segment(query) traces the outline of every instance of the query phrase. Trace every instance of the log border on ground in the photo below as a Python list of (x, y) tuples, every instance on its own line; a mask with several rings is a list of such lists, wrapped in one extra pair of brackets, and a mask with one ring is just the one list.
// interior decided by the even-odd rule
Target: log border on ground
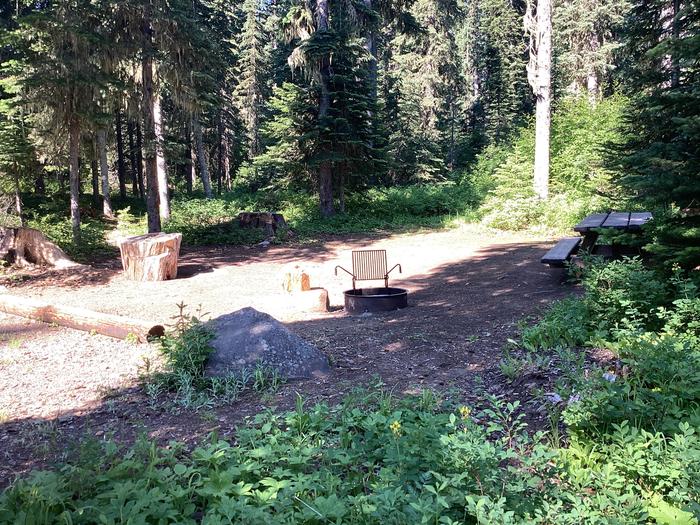
[(134, 338), (140, 342), (146, 342), (151, 338), (162, 337), (165, 333), (164, 326), (150, 322), (139, 320), (78, 308), (61, 306), (30, 298), (20, 297), (0, 292), (0, 311), (9, 314), (27, 318), (46, 323), (59, 325), (74, 329), (91, 332), (119, 339), (127, 339)]

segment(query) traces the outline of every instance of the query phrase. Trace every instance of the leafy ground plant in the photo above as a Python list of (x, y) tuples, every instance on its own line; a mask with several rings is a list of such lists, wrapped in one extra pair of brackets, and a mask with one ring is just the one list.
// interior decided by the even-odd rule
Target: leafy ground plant
[(300, 397), (295, 410), (282, 415), (267, 411), (237, 433), (232, 443), (213, 438), (189, 453), (175, 444), (163, 449), (143, 440), (127, 451), (110, 442), (100, 444), (100, 453), (84, 454), (54, 471), (38, 472), (18, 481), (0, 496), (0, 522), (47, 523), (181, 523), (318, 524), (325, 523), (362, 524), (540, 523), (545, 524), (615, 523), (696, 523), (697, 510), (692, 503), (697, 496), (698, 454), (700, 447), (697, 435), (686, 424), (672, 440), (622, 424), (607, 436), (603, 450), (581, 439), (564, 450), (546, 444), (544, 433), (529, 434), (517, 404), (490, 398), (483, 410), (432, 404), (421, 407), (421, 397), (399, 399), (376, 390), (332, 408), (321, 404), (308, 409)]

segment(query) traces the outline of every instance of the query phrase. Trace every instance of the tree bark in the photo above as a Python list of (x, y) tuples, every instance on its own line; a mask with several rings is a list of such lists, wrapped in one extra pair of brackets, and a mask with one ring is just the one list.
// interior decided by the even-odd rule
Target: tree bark
[(143, 152), (142, 139), (141, 126), (137, 121), (136, 126), (136, 158), (138, 170), (137, 171), (137, 178), (139, 193), (141, 199), (145, 199), (144, 177), (143, 162)]
[[(672, 24), (671, 22), (672, 30), (672, 37), (676, 42), (680, 36), (680, 25), (677, 17), (679, 15), (681, 8), (681, 0), (673, 0)], [(677, 88), (680, 84), (681, 68), (676, 54), (671, 55), (671, 62), (672, 66), (671, 71), (671, 88)]]
[(139, 281), (159, 281), (173, 279), (177, 277), (178, 258), (182, 237), (181, 233), (167, 234), (149, 234), (127, 238), (120, 241), (119, 245), (124, 272), (128, 279)]
[(80, 241), (80, 228), (81, 224), (80, 217), (79, 199), (80, 193), (80, 133), (81, 135), (80, 123), (77, 117), (73, 116), (69, 123), (69, 169), (70, 191), (70, 209), (73, 243), (77, 245)]
[[(119, 191), (121, 199), (125, 199), (127, 195), (126, 186), (126, 173), (124, 155), (123, 128), (121, 108), (117, 108), (115, 116), (116, 137), (117, 155), (117, 170), (119, 185)], [(106, 154), (106, 130), (105, 132), (105, 156)]]
[(21, 195), (21, 190), (19, 176), (17, 170), (14, 170), (13, 176), (14, 188), (15, 206), (15, 210), (19, 219), (20, 226), (24, 226), (25, 224), (23, 212), (23, 205)]
[[(593, 106), (597, 105), (600, 95), (600, 87), (598, 78), (598, 74), (595, 67), (595, 64), (591, 58), (591, 62), (588, 66), (588, 71), (586, 77), (586, 91), (587, 89), (589, 103)], [(589, 50), (592, 56), (599, 52), (600, 48), (600, 43), (598, 35), (593, 29), (589, 36)]]
[(154, 116), (156, 139), (157, 174), (159, 194), (159, 210), (161, 222), (164, 223), (170, 219), (170, 204), (167, 171), (163, 148), (164, 142), (164, 134), (161, 107), (161, 100), (159, 95), (156, 95), (154, 102)]
[[(334, 214), (333, 193), (333, 176), (328, 142), (322, 139), (321, 158), (318, 170), (319, 188), (319, 199), (320, 211), (323, 218), (328, 218)], [(330, 62), (330, 57), (327, 53), (320, 58), (320, 96), (318, 116), (319, 124), (322, 130), (327, 125), (326, 121), (330, 107), (330, 81), (331, 77)], [(327, 32), (329, 28), (329, 9), (328, 0), (318, 0), (316, 6), (316, 29), (320, 32)]]
[(345, 169), (340, 174), (338, 182), (339, 206), (339, 210), (341, 214), (345, 213), (346, 209), (345, 190)]
[(212, 196), (211, 181), (204, 152), (203, 138), (201, 126), (198, 117), (193, 117), (192, 124), (200, 170), (200, 174), (203, 184), (206, 198), (210, 199)]
[(593, 106), (597, 105), (599, 97), (599, 84), (597, 75), (595, 71), (591, 69), (587, 76), (587, 87), (588, 97), (589, 103)]
[(142, 51), (142, 105), (143, 121), (144, 157), (147, 192), (146, 201), (149, 233), (161, 232), (161, 224), (159, 206), (159, 197), (156, 144), (157, 139), (156, 134), (155, 113), (154, 109), (155, 103), (153, 73), (153, 51), (151, 21), (151, 9), (150, 2), (146, 2), (142, 31), (143, 42)]
[(130, 166), (132, 193), (133, 196), (139, 196), (138, 179), (138, 174), (140, 170), (140, 165), (138, 168), (136, 163), (135, 138), (134, 124), (130, 119), (127, 122), (128, 148), (128, 155)]
[(98, 147), (95, 139), (92, 143), (91, 167), (92, 197), (92, 207), (99, 213), (101, 207), (100, 184), (100, 177), (97, 157), (98, 159)]
[(223, 139), (225, 132), (224, 123), (221, 110), (220, 109), (218, 117), (218, 161), (217, 172), (217, 189), (219, 196), (222, 192), (222, 188), (224, 176), (223, 172), (224, 170), (223, 162), (224, 152), (223, 143), (224, 139)]
[(223, 175), (225, 187), (227, 191), (231, 191), (230, 161), (230, 146), (229, 141), (228, 134), (224, 131), (222, 138), (222, 153), (223, 171)]
[(193, 190), (194, 172), (194, 151), (192, 145), (192, 137), (191, 122), (188, 122), (185, 128), (185, 142), (187, 149), (185, 156), (184, 163), (186, 190), (188, 194), (191, 194)]
[(156, 324), (78, 308), (60, 306), (33, 299), (5, 294), (0, 294), (0, 311), (10, 314), (24, 317), (47, 323), (55, 324), (79, 330), (94, 332), (111, 337), (122, 339), (135, 338), (140, 342), (147, 342), (149, 337), (162, 337), (165, 333), (164, 326)]
[(45, 189), (46, 191), (43, 166), (39, 166), (35, 180), (34, 186), (34, 190), (37, 195), (45, 195)]
[[(377, 51), (376, 40), (373, 28), (368, 27), (365, 34), (365, 42), (364, 46), (370, 56), (370, 61), (368, 65), (368, 73), (370, 92), (370, 97), (373, 103), (377, 101), (378, 70)], [(363, 0), (365, 7), (370, 11), (373, 9), (372, 0)]]
[(63, 269), (80, 267), (83, 266), (69, 259), (63, 250), (47, 239), (43, 233), (36, 229), (24, 227), (16, 228), (0, 228), (0, 260), (5, 260), (19, 266), (29, 266), (33, 265), (50, 266), (56, 269)]
[[(97, 131), (97, 151), (99, 160), (101, 185), (103, 201), (103, 214), (110, 218), (114, 216), (111, 203), (109, 181), (109, 172), (107, 154), (106, 131), (103, 127)], [(120, 179), (120, 187), (122, 183)]]
[[(549, 187), (550, 141), (551, 109), (551, 74), (552, 52), (552, 0), (537, 0), (536, 19), (530, 32), (530, 62), (528, 66), (528, 78), (536, 98), (535, 164), (534, 165), (534, 191), (539, 198), (544, 200), (548, 198)], [(532, 21), (532, 4), (527, 5), (526, 24), (528, 19)]]

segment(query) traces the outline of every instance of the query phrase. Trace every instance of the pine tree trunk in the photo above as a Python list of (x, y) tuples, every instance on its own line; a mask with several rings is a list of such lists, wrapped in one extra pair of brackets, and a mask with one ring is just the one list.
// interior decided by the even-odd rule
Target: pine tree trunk
[(128, 144), (129, 146), (128, 155), (130, 166), (132, 193), (133, 196), (139, 196), (138, 181), (138, 174), (140, 170), (140, 165), (138, 168), (136, 163), (135, 138), (135, 133), (133, 121), (128, 120), (127, 125)]
[[(320, 162), (318, 170), (319, 186), (319, 204), (322, 217), (327, 218), (334, 214), (333, 193), (333, 178), (331, 161), (327, 158), (329, 154), (329, 146), (326, 142), (321, 149), (321, 154), (324, 158)], [(331, 76), (330, 63), (330, 56), (326, 54), (320, 58), (320, 78), (321, 90), (318, 115), (319, 125), (324, 127), (330, 107), (330, 80)], [(316, 7), (316, 24), (318, 32), (327, 32), (329, 28), (329, 9), (328, 0), (318, 0)]]
[(136, 126), (136, 148), (137, 174), (137, 179), (139, 194), (141, 199), (145, 199), (145, 190), (144, 186), (143, 151), (142, 138), (141, 125), (137, 121)]
[(230, 161), (230, 146), (229, 141), (228, 134), (224, 132), (222, 139), (222, 153), (223, 171), (223, 175), (225, 187), (227, 191), (231, 191)]
[[(101, 185), (103, 200), (103, 214), (108, 217), (113, 217), (113, 211), (111, 203), (109, 180), (109, 174), (107, 154), (106, 133), (106, 129), (99, 129), (97, 132), (97, 151), (99, 160)], [(120, 186), (122, 181), (120, 179)]]
[(164, 134), (162, 117), (160, 96), (156, 94), (154, 102), (154, 116), (156, 139), (157, 174), (159, 193), (159, 211), (162, 224), (166, 222), (170, 219), (170, 207), (168, 181), (166, 165), (163, 148), (164, 140)]
[(224, 165), (223, 167), (223, 137), (225, 133), (224, 124), (222, 116), (221, 111), (219, 111), (218, 120), (218, 148), (217, 185), (217, 189), (219, 196), (222, 192), (223, 174)]
[(338, 187), (339, 199), (339, 209), (340, 213), (345, 213), (346, 202), (345, 199), (345, 169), (340, 175), (338, 183), (339, 189)]
[[(371, 58), (368, 67), (368, 77), (370, 89), (370, 97), (373, 103), (377, 100), (378, 71), (377, 50), (375, 34), (372, 28), (367, 28), (365, 35), (365, 42), (364, 46)], [(372, 0), (363, 0), (365, 6), (370, 13), (373, 9)]]
[(593, 106), (597, 105), (599, 97), (599, 85), (597, 75), (595, 71), (591, 70), (587, 76), (587, 90), (589, 103)]
[(80, 133), (81, 135), (80, 123), (76, 117), (72, 117), (69, 124), (69, 169), (70, 191), (70, 210), (72, 231), (73, 243), (77, 245), (80, 241), (80, 210), (79, 206), (80, 186)]
[(156, 233), (161, 231), (161, 225), (159, 207), (159, 197), (156, 144), (157, 140), (156, 134), (154, 85), (153, 78), (153, 51), (150, 21), (150, 1), (145, 8), (142, 30), (143, 41), (142, 60), (142, 100), (144, 153), (144, 158), (147, 193), (146, 201), (149, 233)]
[[(119, 191), (121, 199), (125, 199), (127, 195), (126, 186), (126, 173), (124, 155), (123, 129), (121, 109), (119, 107), (116, 111), (115, 119), (116, 135), (117, 157), (117, 170), (119, 185)], [(105, 134), (105, 156), (106, 154), (106, 132)]]
[(37, 195), (45, 195), (45, 190), (46, 190), (43, 166), (40, 166), (37, 171), (37, 174), (35, 180), (34, 186), (34, 190)]
[(210, 199), (212, 196), (211, 181), (204, 152), (203, 138), (201, 126), (198, 117), (194, 117), (192, 123), (193, 130), (195, 141), (198, 161), (200, 169), (200, 174), (203, 184), (206, 198)]
[(20, 224), (21, 228), (25, 226), (25, 223), (23, 213), (23, 205), (21, 195), (21, 190), (19, 176), (18, 172), (14, 169), (13, 178), (14, 186), (15, 208), (16, 213), (19, 219)]
[[(681, 8), (681, 0), (673, 0), (672, 34), (673, 39), (677, 41), (680, 36), (680, 26), (678, 18)], [(671, 88), (677, 88), (680, 83), (680, 78), (681, 70), (678, 58), (675, 54), (671, 56), (671, 62), (672, 66), (671, 71)]]
[(187, 149), (184, 161), (184, 168), (185, 172), (184, 174), (186, 185), (186, 190), (188, 194), (191, 194), (193, 190), (194, 172), (194, 152), (192, 146), (192, 136), (191, 123), (188, 123), (185, 128), (185, 142)]
[(97, 141), (93, 139), (92, 147), (91, 166), (92, 198), (92, 208), (99, 213), (101, 207), (100, 184), (99, 169), (97, 160), (98, 156), (98, 150)]
[[(597, 105), (600, 95), (600, 89), (597, 71), (594, 63), (588, 64), (588, 70), (586, 78), (586, 91), (587, 89), (589, 103), (593, 106)], [(596, 54), (600, 48), (600, 44), (598, 36), (595, 31), (591, 31), (589, 38), (589, 46), (591, 54)]]
[[(537, 0), (536, 19), (531, 35), (531, 59), (528, 68), (528, 78), (536, 98), (535, 162), (534, 167), (534, 191), (539, 198), (544, 200), (548, 198), (550, 153), (551, 97), (552, 30), (552, 0)], [(531, 4), (528, 4), (528, 13), (530, 20), (532, 17)]]

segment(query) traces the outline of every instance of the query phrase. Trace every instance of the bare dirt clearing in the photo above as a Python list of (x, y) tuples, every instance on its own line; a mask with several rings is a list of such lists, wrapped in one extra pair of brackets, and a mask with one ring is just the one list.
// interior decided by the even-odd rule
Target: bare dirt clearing
[[(225, 435), (245, 416), (271, 406), (291, 407), (297, 392), (308, 399), (336, 402), (355, 387), (371, 382), (376, 375), (398, 394), (430, 388), (451, 392), (456, 397), (473, 401), (482, 388), (498, 394), (509, 390), (497, 366), (506, 340), (517, 335), (517, 323), (553, 300), (571, 293), (571, 287), (562, 285), (563, 272), (540, 264), (539, 259), (550, 241), (517, 234), (494, 233), (470, 225), (456, 230), (391, 236), (331, 237), (321, 244), (273, 246), (267, 249), (238, 247), (184, 248), (182, 253), (179, 279), (163, 282), (131, 282), (122, 277), (118, 259), (102, 262), (90, 270), (6, 277), (2, 282), (14, 294), (40, 298), (55, 303), (166, 323), (177, 313), (176, 303), (185, 302), (193, 313), (199, 305), (211, 318), (248, 306), (270, 313), (329, 355), (332, 371), (327, 379), (289, 383), (271, 396), (248, 395), (232, 405), (195, 413), (152, 406), (137, 387), (138, 370), (145, 358), (155, 359), (156, 349), (3, 315), (0, 320), (0, 485), (16, 473), (56, 457), (70, 440), (85, 434), (128, 441), (143, 432), (164, 442), (174, 438), (194, 443), (214, 429)], [(344, 314), (342, 291), (350, 287), (348, 276), (333, 276), (336, 263), (349, 267), (352, 249), (386, 248), (390, 265), (401, 262), (404, 273), (395, 275), (391, 283), (409, 289), (409, 308), (392, 313), (351, 317)], [(311, 269), (312, 285), (327, 287), (334, 311), (323, 315), (298, 312), (282, 291), (281, 269), (288, 263), (299, 263)]]

